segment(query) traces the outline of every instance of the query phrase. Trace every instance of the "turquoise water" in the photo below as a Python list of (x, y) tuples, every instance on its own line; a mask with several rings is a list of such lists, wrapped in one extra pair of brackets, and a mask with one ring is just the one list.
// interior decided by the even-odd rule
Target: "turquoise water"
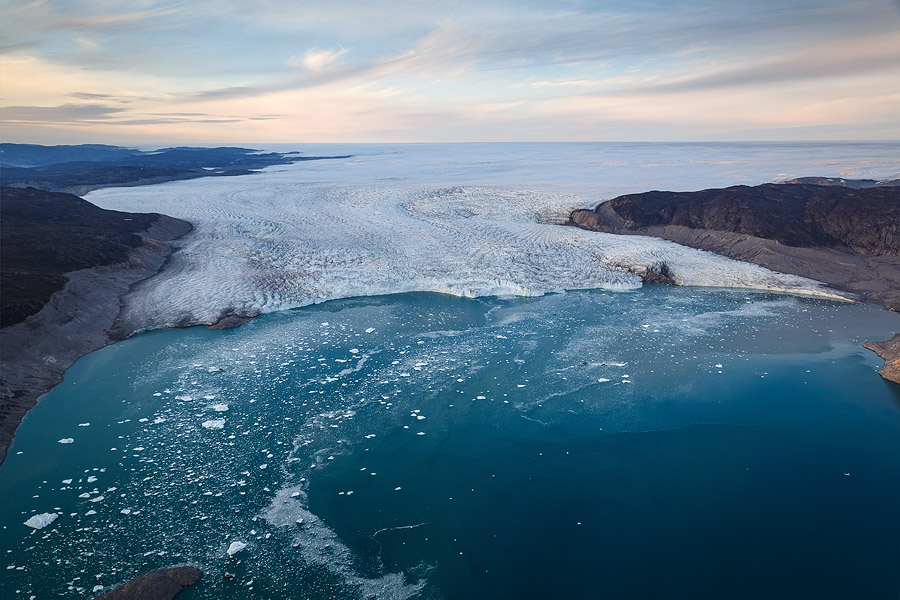
[[(760, 598), (896, 598), (900, 583), (900, 390), (874, 374), (881, 361), (858, 344), (900, 330), (900, 316), (873, 307), (740, 291), (647, 286), (635, 292), (587, 292), (509, 299), (412, 294), (345, 300), (265, 316), (235, 330), (166, 330), (141, 335), (82, 358), (26, 418), (1, 469), (0, 598), (92, 597), (94, 587), (115, 585), (149, 569), (183, 563), (199, 564), (207, 577), (184, 598)], [(34, 513), (59, 512), (54, 524), (36, 532), (21, 524)], [(230, 557), (226, 551), (237, 540), (247, 547)]]

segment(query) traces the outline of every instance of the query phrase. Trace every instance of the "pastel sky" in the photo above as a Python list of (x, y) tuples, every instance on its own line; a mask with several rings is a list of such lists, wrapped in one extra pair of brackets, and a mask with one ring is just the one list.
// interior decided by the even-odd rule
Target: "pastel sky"
[(900, 0), (634, 0), (629, 2), (562, 0), (386, 0), (0, 0), (0, 114), (3, 141), (47, 143), (103, 142), (133, 145), (163, 143), (367, 142), (438, 141), (871, 140), (900, 139)]

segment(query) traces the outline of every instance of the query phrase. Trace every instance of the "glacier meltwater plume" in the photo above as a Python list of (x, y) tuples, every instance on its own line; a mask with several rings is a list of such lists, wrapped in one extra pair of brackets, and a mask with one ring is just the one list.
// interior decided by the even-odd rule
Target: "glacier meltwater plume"
[(440, 292), (462, 296), (505, 295), (539, 295), (553, 291), (601, 288), (627, 291), (641, 286), (638, 274), (665, 266), (677, 284), (749, 288), (836, 297), (821, 284), (651, 238), (602, 234), (551, 223), (570, 209), (585, 205), (584, 197), (550, 191), (520, 191), (483, 186), (388, 185), (382, 180), (372, 184), (306, 181), (300, 164), (242, 177), (208, 178), (145, 187), (104, 189), (90, 193), (87, 199), (103, 208), (141, 212), (159, 212), (192, 222), (196, 229), (185, 237), (163, 273), (140, 284), (126, 297), (125, 321), (138, 329), (217, 322), (224, 315), (250, 316), (339, 298), (417, 291)]

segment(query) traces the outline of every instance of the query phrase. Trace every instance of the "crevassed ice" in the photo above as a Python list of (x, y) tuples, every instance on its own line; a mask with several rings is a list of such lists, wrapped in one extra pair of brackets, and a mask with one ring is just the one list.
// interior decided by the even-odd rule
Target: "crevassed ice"
[(751, 288), (835, 297), (823, 285), (807, 279), (778, 273), (658, 239), (595, 233), (555, 224), (572, 209), (592, 202), (583, 196), (549, 190), (529, 191), (483, 186), (421, 186), (414, 180), (394, 185), (341, 185), (326, 181), (304, 182), (303, 163), (248, 176), (202, 179), (136, 188), (111, 188), (90, 193), (87, 199), (104, 208), (141, 212), (159, 212), (190, 221), (196, 230), (183, 239), (164, 272), (138, 286), (127, 298), (125, 318), (137, 328), (215, 322), (224, 314), (255, 315), (339, 298), (416, 291), (431, 291), (471, 297), (486, 295), (540, 295), (552, 291), (600, 288), (626, 290), (641, 287), (637, 274), (665, 263), (679, 284)]

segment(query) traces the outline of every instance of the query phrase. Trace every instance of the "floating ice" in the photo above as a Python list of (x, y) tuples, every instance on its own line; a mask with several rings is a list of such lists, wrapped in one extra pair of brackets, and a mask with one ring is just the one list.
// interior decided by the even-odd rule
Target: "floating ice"
[(74, 438), (63, 438), (59, 440), (58, 439), (58, 443), (63, 444), (71, 444), (74, 442)]
[(225, 412), (229, 410), (229, 405), (225, 403), (219, 403), (212, 405), (210, 408), (216, 412)]
[(232, 556), (237, 553), (243, 550), (247, 547), (246, 543), (239, 541), (233, 541), (229, 546), (226, 552), (228, 556)]
[(58, 514), (54, 513), (43, 513), (34, 515), (23, 523), (27, 526), (36, 529), (41, 529), (52, 523), (58, 518)]
[(81, 427), (86, 427), (90, 426), (90, 422), (86, 422), (84, 423), (79, 423), (78, 426)]
[(226, 421), (224, 418), (216, 419), (204, 421), (201, 425), (205, 428), (214, 430), (223, 429)]

